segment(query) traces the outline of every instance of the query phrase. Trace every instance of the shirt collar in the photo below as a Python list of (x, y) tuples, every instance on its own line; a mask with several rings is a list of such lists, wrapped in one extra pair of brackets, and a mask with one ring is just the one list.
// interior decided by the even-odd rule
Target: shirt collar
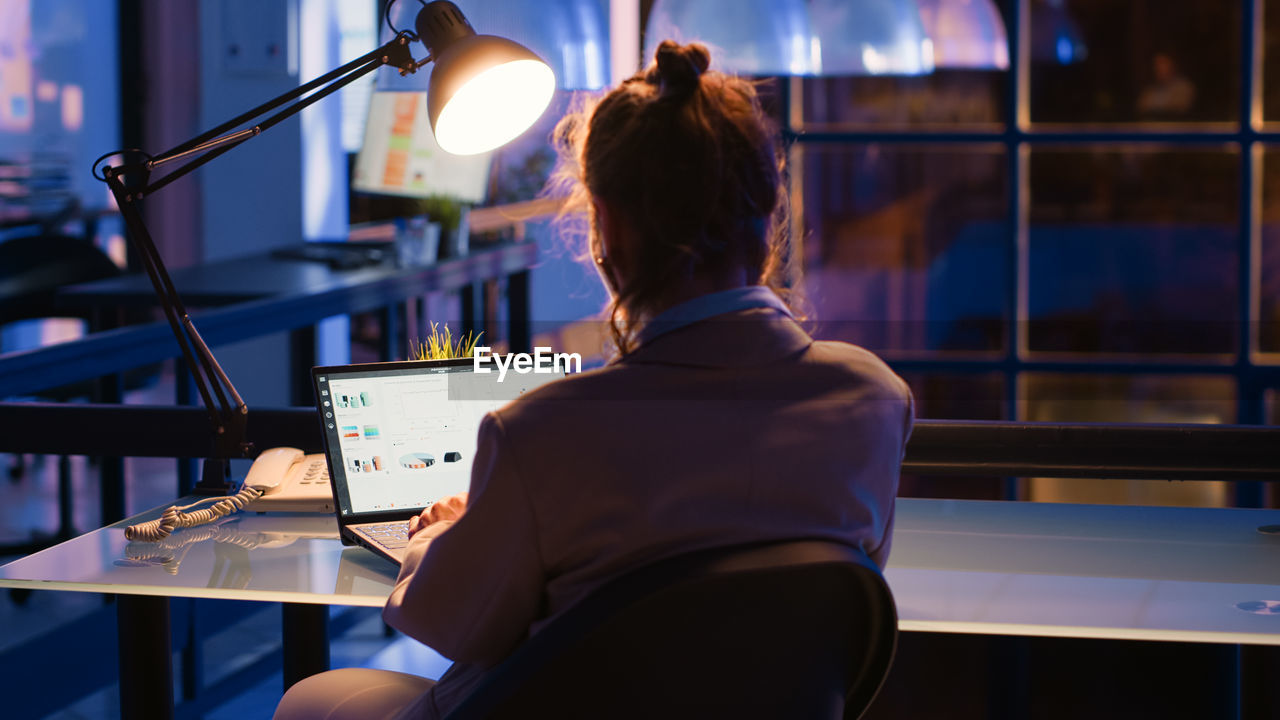
[(642, 346), (662, 335), (715, 316), (733, 312), (759, 308), (773, 309), (789, 317), (793, 317), (791, 312), (771, 288), (757, 285), (732, 289), (699, 296), (671, 307), (656, 316), (643, 327), (638, 336), (638, 346)]

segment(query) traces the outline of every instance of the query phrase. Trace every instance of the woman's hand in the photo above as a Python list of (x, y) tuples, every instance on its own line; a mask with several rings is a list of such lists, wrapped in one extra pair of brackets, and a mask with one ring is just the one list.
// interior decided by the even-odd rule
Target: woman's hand
[(419, 531), (434, 523), (445, 521), (455, 521), (461, 518), (466, 510), (468, 495), (466, 492), (441, 499), (422, 511), (420, 515), (410, 519), (408, 527), (408, 537), (412, 538)]

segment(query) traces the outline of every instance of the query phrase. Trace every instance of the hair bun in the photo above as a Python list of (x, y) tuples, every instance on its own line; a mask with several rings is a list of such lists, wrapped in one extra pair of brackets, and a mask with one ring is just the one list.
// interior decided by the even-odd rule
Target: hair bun
[(655, 53), (657, 77), (661, 82), (663, 95), (681, 98), (689, 96), (697, 89), (701, 75), (708, 69), (710, 62), (710, 52), (704, 45), (697, 43), (680, 45), (670, 40), (664, 40), (659, 45)]

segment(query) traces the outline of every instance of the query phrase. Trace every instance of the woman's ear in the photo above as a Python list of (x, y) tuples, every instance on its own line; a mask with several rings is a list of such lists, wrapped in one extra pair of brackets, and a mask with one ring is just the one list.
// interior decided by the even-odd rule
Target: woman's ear
[(594, 221), (595, 236), (591, 249), (593, 258), (598, 265), (607, 260), (616, 246), (616, 238), (617, 232), (615, 215), (610, 210), (607, 204), (598, 198), (592, 198), (591, 202)]
[(618, 254), (621, 228), (618, 224), (618, 215), (610, 210), (607, 204), (598, 198), (592, 198), (593, 228), (590, 250), (595, 266), (610, 293), (616, 297), (619, 293), (619, 286), (617, 282), (615, 260)]

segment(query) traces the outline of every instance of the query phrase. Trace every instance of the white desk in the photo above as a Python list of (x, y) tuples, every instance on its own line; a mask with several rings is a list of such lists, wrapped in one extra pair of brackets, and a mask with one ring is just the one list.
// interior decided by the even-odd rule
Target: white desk
[[(160, 543), (128, 542), (124, 536), (124, 527), (160, 515), (154, 510), (92, 532), (0, 567), (0, 586), (133, 595), (375, 607), (382, 607), (394, 583), (396, 567), (364, 549), (342, 547), (333, 516), (289, 513), (265, 514), (234, 514), (213, 525), (178, 530)], [(189, 503), (196, 498), (183, 498), (178, 504)]]
[[(1258, 526), (1280, 523), (1280, 512), (1263, 510), (1188, 509), (900, 499), (887, 577), (897, 600), (901, 630), (1006, 635), (1280, 645), (1280, 610), (1257, 612), (1259, 606), (1280, 606), (1280, 536), (1259, 534)], [(158, 614), (163, 612), (163, 639), (139, 650), (141, 671), (122, 667), (122, 704), (127, 694), (136, 702), (130, 672), (140, 672), (146, 687), (157, 688), (154, 663), (168, 664), (167, 597), (192, 597), (286, 603), (286, 678), (289, 674), (289, 645), (324, 640), (324, 613), (307, 612), (332, 604), (380, 607), (391, 590), (396, 568), (368, 551), (341, 546), (331, 517), (292, 515), (228, 517), (205, 541), (182, 543), (202, 529), (181, 530), (167, 543), (169, 562), (128, 560), (156, 546), (126, 542), (122, 522), (0, 567), (0, 586), (119, 594), (121, 647), (143, 644), (142, 639), (162, 632)], [(317, 670), (305, 647), (295, 650), (294, 675)], [(155, 517), (154, 510), (127, 522)], [(290, 624), (289, 608), (299, 620)]]
[[(1267, 510), (1175, 508), (899, 499), (892, 551), (885, 574), (897, 600), (901, 630), (1057, 637), (1280, 645), (1280, 536), (1258, 533), (1258, 526), (1280, 523), (1280, 512)], [(1274, 612), (1260, 611), (1249, 602), (1274, 605)]]

